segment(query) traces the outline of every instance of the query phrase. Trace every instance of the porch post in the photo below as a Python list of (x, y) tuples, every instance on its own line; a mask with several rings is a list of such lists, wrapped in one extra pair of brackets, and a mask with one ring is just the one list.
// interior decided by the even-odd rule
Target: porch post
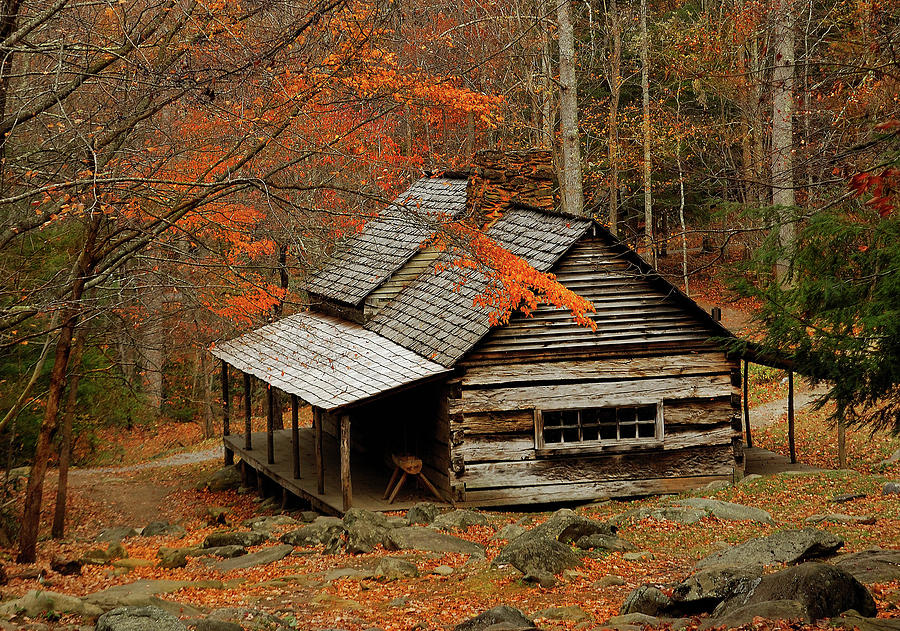
[(789, 447), (790, 461), (792, 464), (797, 462), (796, 456), (795, 439), (794, 412), (794, 383), (793, 370), (788, 370), (788, 383), (789, 387), (788, 398), (788, 431)]
[(313, 407), (314, 445), (314, 456), (317, 475), (317, 493), (321, 495), (324, 494), (324, 470), (322, 425), (322, 412), (321, 408)]
[(252, 411), (251, 406), (251, 376), (245, 372), (243, 374), (244, 396), (245, 431), (245, 449), (249, 451), (252, 450), (251, 431), (252, 433), (251, 420)]
[(749, 448), (753, 448), (753, 442), (751, 432), (751, 426), (749, 416), (748, 387), (749, 361), (745, 359), (744, 361), (743, 382), (743, 408), (746, 433), (746, 441)]
[(267, 383), (267, 464), (274, 464), (274, 437), (273, 433), (274, 429), (274, 395), (273, 386)]
[(352, 505), (352, 493), (350, 467), (350, 416), (344, 413), (340, 420), (340, 461), (343, 510), (346, 511), (350, 509)]
[[(228, 364), (222, 359), (221, 361), (222, 408), (223, 418), (223, 437), (227, 438), (230, 434), (230, 401)], [(234, 453), (225, 442), (224, 461), (225, 466), (234, 465)]]
[(291, 427), (292, 449), (293, 478), (297, 479), (301, 478), (300, 469), (299, 434), (298, 423), (298, 409), (299, 407), (298, 398), (295, 394), (291, 394)]

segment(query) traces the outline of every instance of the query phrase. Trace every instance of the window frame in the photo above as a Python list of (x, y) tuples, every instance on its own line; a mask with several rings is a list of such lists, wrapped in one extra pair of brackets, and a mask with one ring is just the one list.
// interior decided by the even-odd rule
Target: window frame
[[(535, 431), (534, 436), (535, 452), (537, 456), (548, 456), (570, 454), (604, 453), (659, 448), (664, 445), (664, 407), (662, 401), (658, 400), (622, 405), (598, 405), (589, 407), (571, 408), (537, 408), (533, 410)], [(651, 406), (656, 406), (655, 434), (653, 438), (644, 438), (605, 440), (600, 439), (567, 443), (555, 443), (545, 444), (544, 437), (544, 424), (543, 413), (548, 412), (580, 412), (598, 409), (612, 409), (646, 407)]]

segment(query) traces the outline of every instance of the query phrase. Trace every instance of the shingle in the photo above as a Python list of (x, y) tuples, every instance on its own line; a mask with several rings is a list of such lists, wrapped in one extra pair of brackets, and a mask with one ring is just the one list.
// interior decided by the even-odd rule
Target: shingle
[(356, 306), (417, 252), (424, 241), (434, 233), (434, 222), (442, 217), (455, 217), (465, 209), (467, 180), (462, 179), (426, 178), (418, 181), (377, 217), (367, 222), (361, 232), (351, 237), (338, 247), (320, 271), (310, 279), (306, 287), (312, 293)]

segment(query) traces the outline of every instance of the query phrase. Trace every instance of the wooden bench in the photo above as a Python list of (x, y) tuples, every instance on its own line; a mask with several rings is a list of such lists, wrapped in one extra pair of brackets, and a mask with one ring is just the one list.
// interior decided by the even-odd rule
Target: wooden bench
[(390, 505), (394, 502), (400, 490), (408, 476), (417, 476), (439, 501), (444, 501), (439, 492), (427, 477), (422, 471), (423, 463), (421, 459), (415, 456), (406, 454), (402, 455), (393, 454), (391, 458), (394, 465), (394, 470), (391, 477), (382, 499), (387, 499)]

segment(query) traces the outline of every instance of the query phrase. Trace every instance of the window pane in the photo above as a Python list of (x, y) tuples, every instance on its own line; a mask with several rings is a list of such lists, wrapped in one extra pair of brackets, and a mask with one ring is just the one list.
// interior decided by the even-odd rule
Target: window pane
[(640, 423), (638, 426), (638, 433), (640, 438), (654, 438), (656, 433), (656, 427), (655, 423)]
[(624, 440), (624, 441), (645, 440), (656, 438), (657, 429), (656, 425), (657, 405), (652, 405), (597, 408), (587, 408), (579, 410), (542, 411), (542, 416), (544, 425), (543, 438), (545, 444), (560, 445), (575, 445), (583, 443)]
[(542, 414), (544, 425), (545, 428), (550, 427), (559, 427), (562, 423), (562, 412), (558, 411), (543, 411)]
[(579, 415), (577, 410), (568, 410), (560, 412), (561, 421), (561, 425), (568, 426), (578, 426), (578, 419)]
[(600, 425), (600, 436), (602, 440), (614, 440), (617, 438), (616, 425), (615, 419), (611, 421), (607, 421)]
[(642, 406), (644, 407), (637, 408), (638, 420), (643, 421), (655, 421), (656, 417), (656, 406)]
[(549, 429), (545, 428), (544, 433), (543, 431), (545, 444), (554, 443), (561, 443), (561, 430), (555, 429)]
[(567, 427), (562, 430), (563, 442), (568, 443), (573, 443), (578, 442), (578, 427)]
[(591, 426), (587, 427), (583, 427), (582, 431), (583, 441), (594, 441), (598, 440), (599, 436), (599, 430), (597, 426)]
[(637, 426), (633, 423), (620, 423), (619, 430), (621, 439), (633, 439), (637, 437), (637, 432), (636, 428)]

